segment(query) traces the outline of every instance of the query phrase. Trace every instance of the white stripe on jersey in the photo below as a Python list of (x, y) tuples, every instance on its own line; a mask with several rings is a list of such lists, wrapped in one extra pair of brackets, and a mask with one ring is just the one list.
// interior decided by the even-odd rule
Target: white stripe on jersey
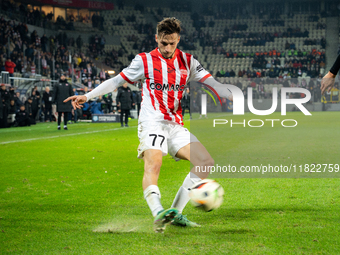
[[(178, 98), (178, 93), (180, 92), (176, 90), (174, 94), (174, 99), (175, 97), (174, 104), (174, 112), (178, 118), (179, 119), (181, 120), (182, 119), (178, 113), (177, 115), (177, 112), (180, 102)], [(179, 66), (178, 62), (178, 58), (177, 57), (174, 61), (174, 65), (176, 70), (176, 84), (180, 84), (181, 75)]]
[[(148, 89), (147, 90), (147, 86), (144, 80), (142, 84), (143, 88), (142, 86), (142, 91), (143, 95), (141, 105), (142, 107), (145, 103), (145, 105), (151, 105), (152, 107), (151, 95)], [(142, 108), (141, 106), (141, 112), (145, 109), (144, 107)]]
[[(189, 70), (190, 70), (187, 62), (187, 58), (185, 53), (183, 52), (181, 52), (186, 66), (186, 68), (188, 72), (188, 74), (189, 74)], [(186, 83), (188, 80), (189, 76), (190, 75), (188, 75), (186, 79)], [(192, 57), (191, 55), (190, 62), (192, 58)]]

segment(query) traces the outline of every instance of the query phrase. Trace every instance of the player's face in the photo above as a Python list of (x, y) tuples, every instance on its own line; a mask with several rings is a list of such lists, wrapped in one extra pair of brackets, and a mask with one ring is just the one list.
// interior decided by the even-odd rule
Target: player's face
[(158, 43), (158, 47), (160, 52), (164, 58), (169, 59), (173, 57), (175, 51), (180, 40), (180, 38), (179, 34), (175, 33), (167, 35), (163, 35), (162, 37), (155, 36), (156, 42)]

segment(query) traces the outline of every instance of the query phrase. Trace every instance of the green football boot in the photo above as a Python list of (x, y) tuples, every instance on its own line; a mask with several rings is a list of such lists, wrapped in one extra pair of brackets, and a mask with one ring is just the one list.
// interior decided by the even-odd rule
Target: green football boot
[(179, 211), (175, 208), (171, 208), (163, 211), (160, 211), (156, 217), (155, 216), (154, 225), (154, 229), (156, 233), (163, 233), (167, 224), (173, 221), (176, 216), (177, 216), (178, 212)]
[(175, 226), (188, 227), (201, 227), (201, 225), (197, 223), (191, 221), (187, 219), (186, 215), (184, 215), (180, 213), (178, 213), (174, 220), (170, 223)]

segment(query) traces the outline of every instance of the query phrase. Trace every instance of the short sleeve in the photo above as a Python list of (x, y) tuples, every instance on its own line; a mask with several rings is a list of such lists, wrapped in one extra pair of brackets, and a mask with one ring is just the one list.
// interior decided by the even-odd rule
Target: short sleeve
[(134, 59), (132, 61), (129, 66), (122, 70), (120, 74), (125, 81), (131, 84), (132, 84), (136, 81), (140, 80), (144, 80), (144, 70), (143, 61), (140, 55), (136, 55)]
[(211, 74), (203, 68), (201, 64), (195, 59), (192, 56), (191, 60), (190, 77), (189, 79), (192, 81), (204, 82), (207, 78), (211, 77)]

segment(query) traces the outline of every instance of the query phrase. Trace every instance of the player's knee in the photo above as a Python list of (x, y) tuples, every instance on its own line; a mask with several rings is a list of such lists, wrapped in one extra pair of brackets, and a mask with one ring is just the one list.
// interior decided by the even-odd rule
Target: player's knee
[(153, 174), (151, 173), (158, 173), (160, 172), (161, 164), (162, 166), (162, 161), (160, 160), (154, 160), (147, 162), (145, 165), (145, 172)]

